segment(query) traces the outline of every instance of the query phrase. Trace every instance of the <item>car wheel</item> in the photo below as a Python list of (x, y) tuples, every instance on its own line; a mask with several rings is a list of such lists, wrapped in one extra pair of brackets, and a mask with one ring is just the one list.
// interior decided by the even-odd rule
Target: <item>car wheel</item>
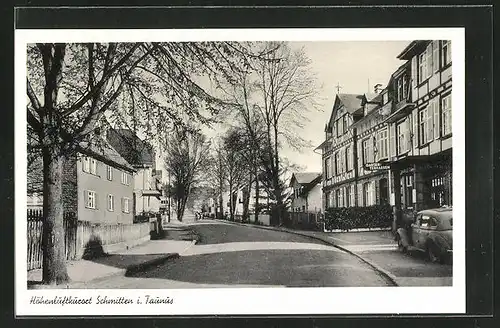
[(440, 261), (440, 260), (439, 256), (435, 253), (435, 246), (434, 248), (432, 244), (429, 244), (427, 247), (427, 254), (430, 261), (430, 262), (435, 263)]

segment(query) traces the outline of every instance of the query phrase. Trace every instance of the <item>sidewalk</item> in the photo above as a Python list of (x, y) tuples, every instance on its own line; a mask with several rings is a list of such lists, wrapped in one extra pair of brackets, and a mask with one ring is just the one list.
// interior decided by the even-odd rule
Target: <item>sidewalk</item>
[(141, 245), (126, 250), (110, 253), (105, 256), (90, 260), (86, 260), (70, 261), (67, 265), (67, 270), (71, 282), (65, 285), (49, 286), (41, 284), (42, 276), (42, 269), (33, 270), (28, 272), (28, 288), (33, 289), (56, 288), (56, 289), (67, 288), (85, 288), (85, 283), (99, 279), (106, 278), (117, 275), (123, 276), (127, 276), (132, 274), (163, 263), (170, 259), (176, 258), (181, 255), (196, 242), (192, 240), (179, 240), (164, 239), (160, 240), (151, 240)]

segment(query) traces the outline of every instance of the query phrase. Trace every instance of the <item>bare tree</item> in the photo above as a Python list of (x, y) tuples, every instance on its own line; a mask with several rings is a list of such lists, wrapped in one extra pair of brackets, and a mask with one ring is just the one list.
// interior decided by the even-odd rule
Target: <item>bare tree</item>
[[(62, 196), (62, 171), (64, 159), (75, 154), (80, 142), (91, 140), (102, 116), (106, 113), (117, 124), (125, 125), (138, 124), (151, 136), (155, 136), (161, 143), (165, 143), (166, 137), (162, 132), (164, 125), (185, 126), (186, 119), (207, 124), (211, 123), (211, 117), (227, 104), (209, 94), (193, 79), (193, 75), (208, 76), (212, 82), (218, 84), (222, 81), (232, 79), (232, 73), (243, 70), (248, 52), (238, 43), (216, 43), (212, 42), (196, 43), (109, 43), (67, 44), (59, 43), (29, 44), (27, 50), (27, 96), (29, 101), (27, 116), (30, 151), (38, 152), (43, 160), (43, 277), (44, 283), (61, 283), (68, 280), (65, 259)], [(117, 100), (120, 95), (122, 100), (119, 105)]]
[(222, 159), (226, 174), (226, 180), (229, 196), (229, 210), (230, 220), (234, 220), (235, 209), (238, 191), (245, 184), (245, 176), (248, 171), (249, 164), (246, 159), (244, 154), (247, 146), (245, 142), (244, 137), (240, 130), (236, 129), (229, 129), (223, 139), (223, 155)]
[(286, 198), (285, 185), (281, 178), (285, 170), (280, 160), (280, 149), (283, 142), (294, 148), (300, 149), (306, 145), (306, 141), (297, 134), (295, 128), (302, 128), (307, 119), (303, 114), (317, 107), (315, 99), (317, 92), (316, 80), (309, 67), (310, 62), (303, 49), (293, 50), (288, 43), (271, 43), (266, 44), (266, 48), (277, 49), (266, 53), (263, 60), (257, 61), (257, 66), (259, 101), (258, 107), (266, 127), (266, 143), (267, 151), (262, 158), (265, 180), (269, 182), (268, 190), (272, 192), (274, 202), (273, 211), (273, 220), (275, 224), (282, 223), (284, 216), (284, 199)]
[(192, 190), (200, 181), (200, 176), (202, 176), (203, 170), (208, 164), (210, 152), (210, 144), (204, 135), (197, 133), (187, 132), (183, 130), (176, 130), (166, 148), (166, 156), (165, 161), (167, 171), (171, 173), (173, 187), (172, 194), (176, 202), (177, 220), (182, 221), (187, 201)]
[(284, 180), (287, 170), (288, 164), (284, 165), (280, 155), (280, 150), (284, 144), (299, 150), (310, 146), (310, 142), (304, 139), (298, 131), (308, 121), (304, 114), (310, 110), (318, 110), (316, 80), (309, 67), (310, 62), (302, 49), (295, 50), (286, 42), (267, 42), (257, 45), (262, 56), (250, 61), (251, 71), (242, 71), (236, 74), (236, 83), (233, 83), (226, 93), (229, 100), (236, 105), (238, 110), (233, 112), (239, 124), (248, 136), (249, 142), (250, 157), (254, 160), (253, 165), (257, 194), (259, 189), (259, 182), (263, 183), (265, 189), (272, 200), (273, 217), (277, 224), (282, 221), (282, 214), (285, 209), (283, 201), (287, 196)]

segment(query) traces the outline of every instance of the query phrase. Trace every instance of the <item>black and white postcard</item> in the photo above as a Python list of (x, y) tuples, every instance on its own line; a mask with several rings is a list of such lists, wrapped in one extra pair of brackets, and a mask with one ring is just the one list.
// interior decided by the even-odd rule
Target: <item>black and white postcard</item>
[(16, 228), (16, 315), (120, 315), (373, 314), (416, 313), (465, 313), (465, 45), (463, 28), (301, 29), (30, 30), (15, 30)]

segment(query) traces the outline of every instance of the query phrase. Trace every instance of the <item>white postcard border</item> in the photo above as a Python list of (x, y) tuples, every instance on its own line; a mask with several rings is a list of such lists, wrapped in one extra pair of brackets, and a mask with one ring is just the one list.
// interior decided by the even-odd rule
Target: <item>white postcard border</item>
[[(68, 315), (75, 316), (88, 315), (92, 316), (111, 315), (146, 315), (275, 314), (330, 314), (465, 313), (465, 97), (465, 29), (459, 28), (324, 29), (303, 28), (299, 29), (239, 29), (99, 30), (15, 30), (15, 214), (15, 313), (20, 316), (29, 315), (41, 316)], [(303, 288), (230, 288), (151, 290), (77, 290), (73, 289), (49, 290), (27, 290), (26, 251), (26, 120), (24, 109), (26, 104), (26, 44), (36, 42), (183, 41), (229, 40), (238, 41), (265, 41), (272, 40), (295, 41), (370, 41), (415, 40), (420, 39), (452, 39), (453, 69), (453, 162), (454, 232), (453, 287), (409, 287)], [(30, 300), (34, 295), (49, 298), (56, 296), (91, 297), (95, 300), (98, 295), (110, 297), (127, 297), (135, 301), (132, 305), (30, 305)], [(173, 304), (141, 305), (135, 304), (136, 299), (146, 295), (173, 299)]]

